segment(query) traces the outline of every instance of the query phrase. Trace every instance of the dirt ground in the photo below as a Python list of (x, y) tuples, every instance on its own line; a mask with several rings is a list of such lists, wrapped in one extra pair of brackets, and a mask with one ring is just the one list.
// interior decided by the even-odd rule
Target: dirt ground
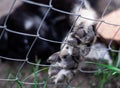
[[(21, 62), (14, 62), (12, 61), (8, 62), (1, 62), (0, 65), (0, 88), (22, 88), (17, 86), (21, 84), (20, 83), (16, 81), (12, 82), (11, 80), (15, 78), (15, 77), (17, 74), (19, 69), (22, 64)], [(79, 72), (78, 73), (74, 78), (74, 79), (70, 85), (72, 86), (76, 86), (73, 88), (97, 88), (98, 86), (98, 84), (99, 80), (93, 75), (95, 74), (91, 74)], [(0, 17), (3, 16), (3, 15), (8, 13), (12, 3), (15, 0), (0, 0)], [(21, 77), (19, 77), (20, 79), (18, 80), (22, 80), (26, 78), (31, 74), (34, 72), (34, 66), (32, 65), (27, 64), (25, 65), (24, 65), (19, 75)], [(113, 80), (106, 84), (105, 88), (120, 88), (120, 80), (118, 79), (113, 79)], [(118, 8), (120, 8), (120, 0), (113, 0), (113, 1), (106, 14), (109, 12)], [(98, 6), (99, 10), (98, 11), (100, 15), (103, 11), (105, 7), (107, 2), (109, 1), (107, 0), (99, 0), (100, 2)], [(39, 72), (37, 75), (37, 77), (41, 79), (42, 81), (45, 80), (46, 77), (48, 77), (47, 72), (47, 70), (43, 71), (45, 72)], [(27, 84), (26, 86), (25, 84), (23, 88), (43, 88), (43, 85), (42, 87), (40, 86), (35, 87), (31, 84)], [(34, 81), (33, 76), (32, 74), (31, 78), (28, 79), (27, 82), (32, 82)], [(48, 87), (46, 88), (58, 88), (54, 85), (48, 85)], [(17, 0), (17, 1), (14, 8), (20, 4), (21, 4), (20, 0)], [(65, 87), (67, 86), (61, 86), (63, 85), (59, 86), (59, 88), (67, 88)], [(7, 80), (2, 80), (5, 79)], [(10, 80), (8, 79), (12, 79)], [(41, 84), (41, 81), (40, 82)]]

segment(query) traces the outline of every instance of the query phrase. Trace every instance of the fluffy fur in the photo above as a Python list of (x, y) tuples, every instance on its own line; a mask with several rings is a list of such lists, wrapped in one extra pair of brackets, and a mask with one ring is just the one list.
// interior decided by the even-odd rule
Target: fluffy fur
[[(62, 68), (58, 70), (57, 70), (56, 74), (54, 74), (52, 75), (52, 71), (55, 71), (51, 69), (48, 73), (51, 73), (50, 76), (51, 74), (53, 79), (54, 77), (54, 80), (52, 80), (56, 83), (60, 81), (63, 81), (65, 77), (69, 82), (73, 77), (74, 73), (75, 70), (76, 72), (79, 68), (81, 58), (82, 59), (95, 59), (99, 60), (101, 59), (108, 60), (106, 61), (110, 64), (112, 64), (112, 61), (105, 45), (101, 43), (97, 43), (93, 42), (95, 41), (96, 32), (93, 26), (95, 25), (95, 21), (94, 21), (97, 17), (95, 10), (91, 7), (89, 2), (86, 0), (84, 0), (83, 7), (82, 6), (80, 10), (80, 2), (75, 3), (72, 12), (81, 16), (70, 16), (71, 20), (74, 21), (77, 19), (77, 20), (74, 25), (73, 30), (65, 37), (62, 45), (60, 51), (52, 55), (48, 58), (48, 60), (51, 64), (51, 66), (54, 65), (56, 65), (57, 68)], [(71, 75), (68, 78), (68, 76), (70, 73)], [(51, 67), (49, 68), (53, 68), (55, 67)], [(98, 50), (95, 49), (97, 48)]]
[[(34, 34), (36, 35), (39, 25), (41, 22), (48, 8), (34, 5), (33, 4), (23, 3), (23, 4), (19, 6), (11, 13), (7, 22), (5, 26), (7, 26), (8, 29), (15, 31), (25, 33)], [(71, 25), (74, 20), (72, 16), (62, 13), (56, 11), (50, 10), (45, 20), (42, 25), (40, 32), (39, 30), (39, 35), (44, 38), (53, 40), (58, 41), (62, 41), (70, 29)], [(7, 31), (5, 31), (1, 39), (0, 40), (0, 56), (3, 56), (13, 58), (22, 59), (26, 59), (26, 55), (31, 45), (35, 38), (12, 33)], [(37, 40), (28, 56), (29, 60), (33, 60), (34, 62), (36, 56), (46, 62), (46, 59), (53, 53), (59, 50), (60, 44), (53, 43), (39, 39), (37, 39)], [(53, 7), (64, 11), (76, 13), (78, 7), (81, 3), (81, 0), (53, 0), (52, 3), (52, 5)], [(89, 4), (93, 6), (94, 7), (89, 10), (82, 9), (80, 13), (78, 13), (76, 14), (81, 14), (83, 16), (93, 18), (95, 14), (96, 13), (92, 10), (97, 6), (94, 5), (95, 1), (91, 0), (87, 0), (89, 1), (85, 4), (91, 3)], [(50, 0), (30, 0), (32, 1), (48, 5)], [(0, 18), (0, 24), (1, 26), (4, 25), (4, 22), (6, 18), (7, 14), (6, 15)], [(77, 22), (76, 26), (80, 26), (79, 25), (82, 20), (80, 18)], [(3, 30), (3, 29), (1, 27), (0, 32), (1, 34)], [(87, 26), (92, 24), (90, 24), (85, 22)], [(91, 14), (89, 15), (85, 15), (89, 13)], [(85, 19), (84, 21), (86, 21)]]

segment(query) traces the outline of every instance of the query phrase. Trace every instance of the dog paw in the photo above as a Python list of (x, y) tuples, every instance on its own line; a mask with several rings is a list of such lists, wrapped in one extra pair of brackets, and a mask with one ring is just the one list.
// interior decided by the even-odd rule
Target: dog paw
[(53, 54), (48, 58), (47, 62), (52, 64), (60, 61), (59, 52), (57, 52)]
[(70, 82), (74, 76), (74, 72), (71, 70), (61, 69), (57, 74), (52, 76), (51, 78), (56, 85), (58, 82), (64, 82), (65, 81)]
[(51, 77), (54, 75), (55, 75), (63, 68), (61, 68), (56, 64), (51, 64), (48, 71), (48, 76)]

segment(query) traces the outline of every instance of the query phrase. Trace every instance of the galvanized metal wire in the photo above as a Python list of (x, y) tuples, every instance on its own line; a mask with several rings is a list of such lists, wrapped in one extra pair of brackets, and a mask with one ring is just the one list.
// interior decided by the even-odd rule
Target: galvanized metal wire
[[(26, 79), (27, 79), (31, 76), (32, 76), (33, 73), (22, 80), (19, 78), (19, 74), (24, 67), (24, 66), (26, 63), (31, 65), (43, 67), (46, 67), (48, 68), (50, 65), (41, 64), (37, 64), (29, 61), (29, 55), (33, 47), (37, 40), (38, 39), (39, 39), (49, 42), (58, 43), (62, 44), (60, 43), (67, 43), (64, 41), (65, 42), (56, 41), (48, 39), (46, 39), (40, 36), (42, 35), (39, 34), (39, 30), (40, 31), (44, 21), (49, 13), (50, 10), (56, 11), (62, 13), (73, 16), (80, 17), (84, 19), (91, 20), (91, 21), (95, 21), (100, 24), (96, 27), (98, 28), (100, 27), (102, 23), (114, 26), (118, 26), (119, 27), (109, 44), (108, 47), (108, 49), (106, 50), (116, 52), (120, 52), (120, 51), (112, 49), (112, 47), (111, 46), (115, 37), (120, 30), (120, 24), (116, 24), (107, 22), (108, 21), (103, 20), (103, 17), (108, 9), (109, 5), (111, 4), (112, 0), (109, 0), (109, 1), (105, 8), (104, 9), (102, 16), (101, 14), (101, 19), (93, 19), (87, 18), (83, 16), (80, 15), (82, 14), (76, 14), (71, 12), (67, 12), (56, 8), (52, 5), (52, 0), (50, 0), (49, 5), (44, 4), (31, 1), (32, 0), (22, 0), (20, 1), (28, 4), (30, 4), (41, 7), (46, 7), (47, 9), (47, 10), (43, 18), (42, 19), (41, 23), (40, 23), (36, 34), (31, 34), (15, 31), (6, 27), (8, 26), (6, 24), (10, 15), (10, 14), (12, 11), (16, 2), (16, 0), (12, 0), (12, 3), (10, 9), (9, 7), (9, 12), (6, 14), (8, 14), (5, 20), (4, 25), (0, 25), (0, 27), (2, 30), (1, 34), (0, 35), (0, 39), (1, 39), (5, 31), (8, 32), (13, 33), (13, 35), (16, 34), (23, 36), (28, 36), (33, 37), (35, 38), (30, 47), (26, 55), (25, 59), (21, 58), (22, 59), (12, 58), (7, 57), (3, 56), (0, 56), (0, 58), (9, 60), (17, 62), (21, 62), (22, 63), (19, 67), (17, 72), (15, 78), (11, 78), (13, 79), (9, 78), (8, 79), (6, 78), (7, 79), (0, 78), (0, 81), (10, 81), (15, 82), (19, 80), (22, 84), (29, 85), (35, 85), (33, 84), (42, 85), (46, 83), (44, 81), (39, 83), (29, 82), (26, 81)], [(93, 73), (97, 71), (83, 71), (81, 68), (80, 70), (81, 72), (88, 73)], [(72, 30), (76, 21), (78, 20), (76, 19), (74, 23), (73, 21), (73, 25), (71, 27), (70, 32), (69, 30), (68, 35)], [(42, 69), (36, 72), (37, 73), (41, 72), (41, 71), (46, 69), (47, 68)], [(66, 84), (57, 84), (60, 85), (68, 85)], [(49, 85), (54, 85), (51, 83), (49, 83)], [(82, 6), (82, 5), (81, 3), (80, 10)], [(80, 0), (83, 2), (84, 2), (84, 0)], [(70, 88), (72, 88), (71, 86)]]

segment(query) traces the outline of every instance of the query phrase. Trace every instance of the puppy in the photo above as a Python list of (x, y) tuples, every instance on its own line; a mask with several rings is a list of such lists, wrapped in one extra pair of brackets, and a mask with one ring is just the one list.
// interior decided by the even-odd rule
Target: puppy
[[(66, 69), (71, 73), (73, 73), (69, 71), (77, 70), (80, 62), (79, 60), (82, 58), (83, 59), (89, 58), (90, 59), (103, 59), (103, 55), (102, 54), (106, 52), (106, 54), (104, 58), (104, 60), (107, 60), (110, 65), (112, 62), (112, 61), (109, 54), (107, 50), (107, 47), (100, 43), (94, 43), (94, 42), (96, 35), (95, 31), (93, 26), (95, 25), (95, 21), (94, 21), (97, 17), (96, 13), (92, 7), (91, 7), (89, 2), (85, 0), (84, 3), (84, 7), (80, 9), (79, 10), (80, 2), (76, 3), (74, 9), (72, 11), (77, 14), (81, 14), (77, 17), (78, 16), (71, 16), (71, 19), (76, 22), (75, 23), (72, 31), (68, 34), (63, 41), (63, 44), (61, 44), (61, 50), (57, 54), (53, 54), (49, 59), (53, 60), (54, 55), (57, 55), (57, 59), (58, 57), (59, 59), (60, 60), (54, 63), (58, 65), (56, 66), (63, 68), (57, 73), (56, 73), (57, 75), (53, 75), (53, 78), (55, 78), (54, 83), (55, 81), (55, 83), (60, 81), (63, 80), (64, 73), (68, 74), (67, 73)], [(72, 56), (78, 56), (76, 57), (75, 57), (78, 61), (79, 62), (75, 63), (77, 61), (72, 59), (75, 58)], [(98, 48), (99, 50), (97, 51), (94, 49)], [(97, 57), (96, 53), (96, 51), (99, 55)], [(86, 13), (88, 14), (90, 15), (86, 15)], [(63, 75), (58, 75), (60, 74), (62, 74)], [(89, 20), (87, 18), (88, 16)], [(56, 57), (55, 60), (57, 60)], [(104, 52), (101, 52), (102, 51)], [(71, 77), (70, 78), (71, 80)]]
[[(21, 4), (23, 5), (18, 6), (10, 15), (8, 19), (6, 24), (4, 23), (6, 18), (7, 14), (4, 16), (0, 18), (0, 26), (5, 26), (5, 28), (0, 28), (0, 35), (4, 29), (5, 31), (0, 40), (0, 56), (2, 56), (19, 59), (24, 59), (29, 58), (28, 60), (32, 61), (33, 60), (34, 61), (36, 56), (41, 59), (42, 59), (42, 61), (46, 62), (46, 59), (53, 53), (59, 50), (60, 50), (60, 44), (47, 41), (41, 39), (40, 37), (56, 41), (62, 42), (64, 38), (70, 29), (71, 26), (76, 17), (77, 16), (68, 15), (64, 13), (57, 11), (51, 9), (48, 13), (44, 21), (42, 21), (46, 13), (49, 8), (41, 6), (39, 6), (32, 4), (26, 2), (28, 1), (25, 1)], [(84, 2), (83, 7), (84, 7), (84, 4), (88, 5), (87, 7), (81, 9), (81, 11), (78, 11), (78, 8), (83, 4), (80, 4), (84, 1), (80, 0), (52, 0), (52, 6), (57, 9), (68, 12), (71, 12), (75, 14), (79, 14), (86, 17), (91, 18), (95, 17), (95, 13), (92, 9), (96, 7), (95, 5), (96, 1), (90, 0)], [(26, 56), (35, 38), (35, 37), (17, 34), (10, 31), (13, 31), (23, 33), (27, 33), (27, 34), (39, 36), (36, 41), (31, 50), (27, 57)], [(50, 0), (30, 0), (32, 2), (36, 2), (34, 3), (49, 5)], [(79, 24), (83, 22), (86, 28), (85, 29), (87, 30), (86, 24), (88, 26), (92, 24), (87, 22), (87, 21), (83, 19), (81, 22), (81, 17), (80, 17), (75, 25), (75, 26), (79, 26)], [(93, 5), (93, 8), (91, 8), (88, 4), (89, 3), (92, 7)], [(89, 11), (85, 8), (89, 8), (90, 7)], [(39, 28), (40, 24), (42, 25), (40, 29)], [(89, 22), (92, 22), (92, 23), (94, 22), (90, 21)], [(87, 14), (90, 13), (89, 15)]]

